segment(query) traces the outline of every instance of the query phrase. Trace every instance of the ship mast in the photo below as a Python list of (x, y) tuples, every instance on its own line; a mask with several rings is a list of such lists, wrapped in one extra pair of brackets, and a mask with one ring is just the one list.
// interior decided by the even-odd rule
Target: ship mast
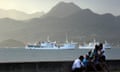
[(68, 43), (68, 34), (66, 34), (66, 43)]
[(47, 41), (50, 42), (50, 39), (48, 35), (47, 37)]

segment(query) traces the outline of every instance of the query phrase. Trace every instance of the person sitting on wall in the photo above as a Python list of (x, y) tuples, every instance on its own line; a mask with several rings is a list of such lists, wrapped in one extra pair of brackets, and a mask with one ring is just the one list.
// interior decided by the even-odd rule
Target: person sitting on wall
[(84, 70), (84, 66), (83, 61), (84, 57), (82, 56), (80, 56), (80, 57), (74, 60), (72, 67), (72, 72), (82, 72)]
[(107, 72), (110, 72), (108, 67), (106, 63), (106, 62), (105, 49), (106, 48), (104, 48), (102, 43), (100, 43), (99, 46), (98, 55), (99, 53), (99, 60), (101, 64), (101, 66), (105, 72), (107, 69)]
[(96, 44), (94, 49), (89, 51), (88, 54), (88, 58), (89, 56), (88, 61), (88, 70), (95, 70), (93, 71), (97, 72), (96, 64), (98, 64), (99, 63), (98, 58), (98, 53), (97, 52), (99, 48), (98, 45), (97, 46)]
[(104, 48), (102, 43), (100, 43), (99, 46), (99, 52), (100, 58), (101, 60), (99, 61), (104, 61), (105, 63), (106, 59), (105, 52), (105, 48)]
[(87, 72), (88, 68), (89, 61), (89, 57), (87, 53), (86, 55), (85, 53), (83, 61), (85, 71), (84, 69), (84, 71)]

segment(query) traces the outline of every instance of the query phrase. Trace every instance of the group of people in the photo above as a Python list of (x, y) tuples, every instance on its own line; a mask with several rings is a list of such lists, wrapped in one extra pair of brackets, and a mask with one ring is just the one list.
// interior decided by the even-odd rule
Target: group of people
[(105, 50), (103, 47), (103, 45), (101, 42), (99, 45), (95, 45), (95, 48), (91, 50), (86, 54), (82, 56), (82, 55), (78, 58), (74, 60), (72, 67), (72, 72), (87, 72), (92, 70), (93, 71), (97, 72), (101, 70), (105, 72), (109, 72), (109, 70), (105, 62), (106, 61)]

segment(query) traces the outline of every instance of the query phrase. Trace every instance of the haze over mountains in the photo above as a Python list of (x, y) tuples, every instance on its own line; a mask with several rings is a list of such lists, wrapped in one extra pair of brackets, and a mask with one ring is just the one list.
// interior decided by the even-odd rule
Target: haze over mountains
[(38, 12), (30, 14), (25, 13), (21, 11), (13, 10), (6, 10), (0, 9), (0, 18), (9, 18), (17, 20), (26, 20), (34, 18), (39, 18), (44, 15), (44, 12)]
[(111, 14), (106, 14), (100, 15), (91, 11), (90, 9), (82, 9), (78, 7), (78, 6), (73, 3), (67, 3), (61, 2), (54, 7), (46, 14), (40, 18), (36, 18), (24, 21), (19, 21), (7, 18), (0, 19), (0, 39), (1, 41), (9, 39), (12, 39), (24, 42), (35, 42), (41, 40), (46, 40), (48, 35), (49, 35), (51, 40), (54, 41), (54, 40), (59, 41), (65, 41), (66, 34), (68, 35), (68, 39), (70, 40), (77, 41), (88, 41), (94, 39), (92, 38), (96, 38), (98, 40), (102, 41), (106, 40), (112, 43), (118, 43), (120, 39), (120, 33), (119, 35), (120, 27), (120, 16), (114, 16)]

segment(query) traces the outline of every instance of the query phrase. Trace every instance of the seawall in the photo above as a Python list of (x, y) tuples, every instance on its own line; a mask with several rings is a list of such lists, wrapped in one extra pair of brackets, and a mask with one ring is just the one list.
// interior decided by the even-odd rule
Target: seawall
[[(0, 72), (71, 72), (72, 61), (67, 61), (57, 62), (53, 61), (55, 62), (31, 62), (17, 63), (13, 62), (15, 63), (0, 63)], [(116, 71), (120, 71), (120, 60), (110, 60), (106, 62), (108, 63), (107, 64), (111, 72), (114, 71), (112, 72)]]

